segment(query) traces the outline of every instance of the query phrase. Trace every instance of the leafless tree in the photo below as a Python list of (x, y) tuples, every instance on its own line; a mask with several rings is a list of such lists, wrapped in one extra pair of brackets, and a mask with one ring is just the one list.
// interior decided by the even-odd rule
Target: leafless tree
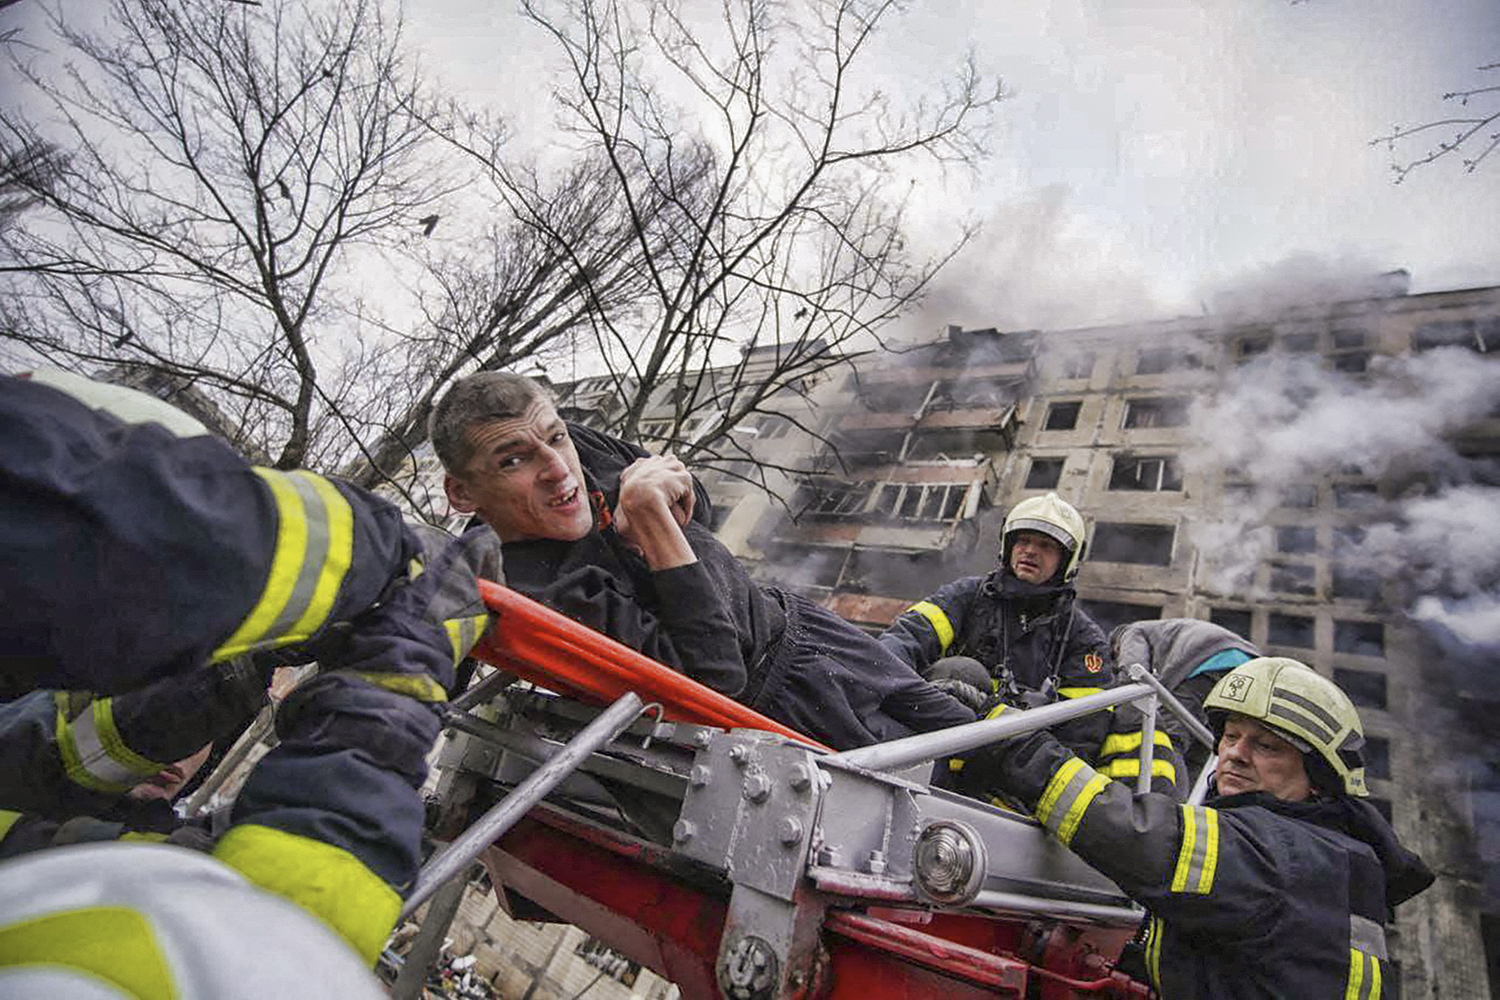
[(19, 190), (35, 202), (25, 226), (6, 231), (0, 268), (9, 278), (3, 329), (13, 355), (88, 371), (113, 364), (144, 368), (194, 385), (218, 400), (251, 444), (281, 467), (332, 462), (349, 449), (336, 435), (380, 388), (337, 373), (341, 361), (381, 355), (381, 345), (362, 341), (369, 307), (361, 304), (356, 279), (361, 265), (388, 264), (388, 252), (411, 240), (433, 205), (463, 181), (454, 172), (437, 168), (421, 117), (432, 110), (416, 68), (403, 55), (400, 20), (374, 0), (338, 0), (313, 7), (286, 0), (251, 6), (212, 0), (113, 0), (109, 24), (93, 29), (76, 27), (61, 4), (50, 13), (51, 27), (67, 49), (67, 63), (30, 61), (17, 66), (30, 89), (0, 117), (0, 135), (11, 149), (34, 136), (70, 151), (42, 185), (23, 172)]
[[(1393, 158), (1391, 168), (1396, 183), (1401, 183), (1414, 170), (1444, 157), (1457, 156), (1461, 159), (1464, 170), (1471, 173), (1500, 146), (1500, 84), (1444, 93), (1443, 100), (1466, 110), (1456, 115), (1410, 126), (1393, 126), (1388, 133), (1371, 140), (1372, 146), (1386, 146)], [(1446, 136), (1419, 155), (1412, 156), (1406, 152), (1414, 143), (1409, 141), (1418, 136), (1417, 144), (1431, 136)], [(1480, 73), (1500, 73), (1500, 62), (1477, 67)]]
[(989, 113), (1004, 94), (967, 59), (944, 86), (911, 96), (887, 93), (879, 84), (875, 36), (901, 13), (897, 0), (726, 0), (714, 7), (668, 0), (522, 0), (523, 13), (553, 40), (565, 66), (553, 93), (576, 143), (608, 162), (629, 218), (649, 293), (630, 311), (596, 314), (597, 346), (627, 401), (609, 420), (609, 429), (633, 439), (647, 410), (670, 404), (674, 424), (662, 436), (685, 458), (709, 465), (747, 456), (729, 432), (754, 414), (780, 414), (808, 377), (875, 343), (878, 330), (917, 300), (936, 271), (972, 234), (967, 228), (933, 255), (917, 255), (907, 248), (904, 182), (894, 171), (916, 159), (968, 168), (983, 154)]

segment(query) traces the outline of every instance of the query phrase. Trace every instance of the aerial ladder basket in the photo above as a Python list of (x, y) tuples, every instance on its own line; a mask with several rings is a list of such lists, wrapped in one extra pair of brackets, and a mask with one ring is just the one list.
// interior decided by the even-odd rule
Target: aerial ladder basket
[(1115, 885), (1053, 839), (1031, 817), (931, 786), (932, 764), (992, 741), (1129, 701), (1145, 702), (1152, 721), (1159, 688), (1152, 678), (1068, 702), (839, 753), (507, 588), (481, 580), (483, 596), (498, 622), (473, 655), (499, 669), (450, 702), (444, 721), (456, 735), (445, 752), (443, 797), (452, 843), (422, 870), (407, 913), (480, 858), (506, 911), (518, 919), (567, 921), (676, 984), (686, 1000), (800, 998), (867, 1000), (926, 997), (999, 997), (1074, 1000), (1149, 996), (1149, 988), (1117, 967), (1143, 916)]

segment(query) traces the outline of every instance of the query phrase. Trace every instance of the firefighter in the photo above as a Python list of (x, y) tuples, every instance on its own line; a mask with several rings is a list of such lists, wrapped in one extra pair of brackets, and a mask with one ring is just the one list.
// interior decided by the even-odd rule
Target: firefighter
[(708, 502), (683, 464), (673, 457), (652, 455), (612, 437), (564, 423), (544, 387), (522, 376), (488, 371), (456, 382), (434, 410), (430, 436), (446, 471), (445, 486), (452, 507), (492, 526), (502, 540), (509, 586), (839, 750), (972, 721), (975, 713), (941, 693), (845, 620), (795, 594), (757, 584), (707, 527)]
[[(1171, 618), (1120, 624), (1109, 635), (1111, 655), (1121, 671), (1120, 684), (1130, 682), (1123, 672), (1128, 665), (1138, 663), (1151, 670), (1200, 722), (1206, 722), (1203, 706), (1204, 698), (1226, 672), (1260, 655), (1259, 650), (1246, 639), (1215, 623), (1198, 619)], [(1195, 739), (1174, 713), (1162, 709), (1157, 715), (1152, 789), (1175, 792), (1183, 798), (1206, 762), (1211, 750)], [(1142, 715), (1137, 705), (1118, 706), (1112, 717), (1110, 731), (1098, 755), (1099, 772), (1111, 778), (1135, 778), (1139, 773), (1139, 751), (1142, 738)]]
[[(1113, 680), (1104, 631), (1077, 605), (1073, 581), (1084, 558), (1086, 528), (1080, 512), (1053, 492), (1017, 503), (1008, 513), (1001, 530), (1000, 566), (986, 576), (961, 577), (904, 611), (880, 637), (880, 642), (922, 674), (989, 713), (997, 703), (1031, 707), (1099, 692)], [(1056, 726), (1060, 739), (1082, 756), (1092, 757), (1099, 748), (1109, 725), (1107, 714), (1096, 713)]]
[(334, 932), (302, 909), (251, 884), (232, 869), (199, 852), (162, 845), (111, 843), (77, 845), (25, 855), (0, 864), (0, 997), (57, 1000), (100, 1000), (124, 997), (153, 1000), (378, 1000), (388, 995), (374, 975)]
[[(260, 885), (299, 904), (334, 928), (368, 964), (373, 964), (417, 872), (423, 811), (418, 793), (439, 722), (430, 704), (444, 700), (456, 665), (489, 624), (474, 576), (498, 576), (498, 544), (482, 532), (441, 548), (409, 529), (394, 506), (347, 484), (307, 472), (254, 468), (228, 447), (149, 396), (50, 375), (51, 386), (37, 379), (0, 378), (0, 697), (15, 698), (39, 688), (115, 696), (240, 655), (273, 648), (294, 649), (323, 669), (284, 700), (277, 717), (280, 743), (252, 772), (234, 805), (230, 827), (214, 846), (214, 857)], [(132, 755), (103, 716), (85, 713), (68, 721), (84, 757), (103, 774)], [(34, 955), (65, 943), (56, 934), (24, 937)]]
[(88, 692), (36, 691), (0, 705), (0, 759), (8, 764), (0, 774), (0, 808), (60, 819), (81, 815), (107, 815), (142, 782), (162, 772), (170, 763), (190, 757), (204, 745), (240, 732), (266, 702), (270, 667), (247, 657), (236, 657), (228, 661), (165, 677), (136, 690), (113, 696), (94, 697)]
[(1051, 833), (1149, 910), (1143, 957), (1159, 995), (1177, 998), (1266, 998), (1340, 996), (1369, 1000), (1393, 993), (1383, 928), (1395, 906), (1429, 886), (1434, 877), (1417, 855), (1403, 847), (1382, 815), (1366, 800), (1362, 725), (1353, 704), (1337, 686), (1296, 660), (1256, 657), (1222, 677), (1204, 701), (1218, 743), (1217, 784), (1205, 806), (1191, 806), (1156, 791), (1134, 795), (1128, 785), (1100, 775), (1043, 731), (1005, 740), (971, 756), (962, 774), (971, 789), (1006, 793), (1022, 801)]
[[(0, 859), (47, 848), (87, 842), (121, 840), (173, 843), (205, 851), (212, 850), (213, 838), (207, 826), (181, 821), (170, 804), (202, 767), (214, 745), (207, 744), (189, 757), (167, 764), (126, 792), (119, 803), (111, 802), (101, 815), (80, 815), (60, 820), (47, 814), (0, 809)], [(0, 753), (0, 759), (10, 759)]]

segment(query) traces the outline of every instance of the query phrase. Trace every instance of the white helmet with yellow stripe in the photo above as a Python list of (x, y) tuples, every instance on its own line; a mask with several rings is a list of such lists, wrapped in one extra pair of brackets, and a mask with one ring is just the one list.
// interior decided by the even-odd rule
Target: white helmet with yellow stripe
[[(1306, 756), (1315, 785), (1338, 784), (1347, 795), (1367, 796), (1364, 768), (1364, 738), (1359, 714), (1346, 694), (1332, 682), (1297, 660), (1281, 657), (1259, 657), (1234, 668), (1217, 683), (1204, 700), (1204, 708), (1216, 732), (1221, 732), (1227, 715), (1231, 713), (1254, 719), (1286, 738)], [(1318, 783), (1316, 772), (1326, 767), (1333, 773)]]
[(1039, 532), (1053, 538), (1064, 548), (1062, 579), (1066, 582), (1074, 578), (1084, 557), (1086, 545), (1086, 524), (1078, 510), (1053, 491), (1042, 496), (1029, 498), (1018, 503), (1008, 512), (1001, 531), (1001, 562), (1009, 563), (1012, 533), (1027, 530)]
[(293, 903), (252, 886), (230, 868), (196, 851), (163, 845), (111, 843), (64, 847), (25, 855), (0, 867), (0, 997), (45, 997), (51, 1000), (224, 1000), (228, 998), (294, 1000), (375, 1000), (386, 995), (354, 950), (329, 928)]

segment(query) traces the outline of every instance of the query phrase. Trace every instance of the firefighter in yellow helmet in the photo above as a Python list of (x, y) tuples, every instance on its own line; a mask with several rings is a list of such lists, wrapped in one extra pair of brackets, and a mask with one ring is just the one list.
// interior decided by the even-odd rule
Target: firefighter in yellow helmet
[(1132, 794), (1132, 784), (1103, 777), (1044, 732), (1002, 741), (972, 756), (962, 774), (969, 790), (1009, 794), (1024, 803), (1047, 829), (1147, 908), (1149, 919), (1143, 959), (1159, 994), (1179, 1000), (1234, 997), (1240, 1000), (1322, 996), (1376, 1000), (1396, 994), (1383, 930), (1392, 908), (1429, 886), (1434, 877), (1417, 855), (1402, 846), (1381, 813), (1365, 800), (1362, 726), (1353, 704), (1337, 686), (1295, 659), (1261, 657), (1226, 673), (1204, 701), (1220, 749), (1216, 788), (1203, 806), (1186, 805), (1163, 793)]
[[(1023, 500), (1009, 511), (1001, 531), (1000, 565), (988, 575), (965, 577), (948, 584), (901, 613), (879, 641), (944, 690), (987, 712), (1011, 705), (1028, 707), (1099, 692), (1113, 680), (1106, 635), (1077, 604), (1073, 581), (1085, 556), (1086, 528), (1082, 514), (1055, 493)], [(1096, 754), (1108, 728), (1108, 716), (1097, 713), (1057, 726), (1058, 736), (1081, 756)]]

